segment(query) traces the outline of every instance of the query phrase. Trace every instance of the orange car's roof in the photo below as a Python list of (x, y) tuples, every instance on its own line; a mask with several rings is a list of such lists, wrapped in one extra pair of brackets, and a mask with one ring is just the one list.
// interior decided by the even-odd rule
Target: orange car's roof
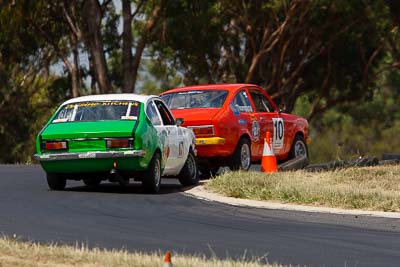
[(205, 85), (202, 85), (188, 86), (172, 89), (169, 90), (162, 93), (162, 94), (169, 93), (185, 91), (196, 90), (225, 90), (234, 91), (243, 87), (259, 87), (259, 86), (252, 84), (209, 84)]

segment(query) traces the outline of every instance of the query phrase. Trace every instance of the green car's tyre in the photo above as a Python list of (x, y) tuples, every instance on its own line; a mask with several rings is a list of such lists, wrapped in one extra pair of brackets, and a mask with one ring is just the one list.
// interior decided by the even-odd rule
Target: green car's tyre
[(50, 173), (47, 173), (47, 182), (50, 189), (55, 190), (64, 190), (66, 185), (66, 178), (63, 177), (59, 175)]
[(184, 166), (183, 167), (179, 175), (178, 174), (178, 178), (180, 182), (183, 186), (189, 186), (198, 184), (199, 180), (198, 169), (196, 160), (194, 152), (191, 150), (189, 150), (188, 156)]
[(88, 179), (83, 179), (83, 183), (87, 186), (91, 187), (95, 187), (99, 185), (101, 183), (101, 179), (93, 178), (89, 179), (91, 178), (86, 178)]
[(147, 192), (152, 193), (158, 193), (160, 189), (161, 183), (161, 166), (160, 153), (156, 152), (153, 157), (150, 163), (148, 170), (144, 172), (144, 176), (143, 179), (142, 184)]
[(239, 170), (246, 170), (246, 171), (250, 168), (251, 164), (251, 150), (250, 141), (246, 138), (241, 138), (238, 144), (232, 157), (229, 165), (230, 169), (234, 171)]

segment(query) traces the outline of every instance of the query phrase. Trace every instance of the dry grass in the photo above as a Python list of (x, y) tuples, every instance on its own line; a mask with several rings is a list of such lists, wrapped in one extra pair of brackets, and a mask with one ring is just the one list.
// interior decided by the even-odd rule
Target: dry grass
[(229, 172), (210, 180), (206, 185), (206, 189), (228, 196), (240, 198), (276, 201), (286, 203), (291, 203), (335, 207), (370, 210), (385, 211), (400, 211), (400, 165), (393, 165), (391, 166), (380, 166), (360, 168), (353, 168), (324, 172), (308, 172), (304, 171), (286, 172), (282, 172), (270, 174), (255, 172)]
[[(160, 251), (150, 254), (138, 253), (130, 253), (126, 251), (109, 251), (97, 249), (89, 249), (84, 246), (69, 247), (69, 246), (44, 245), (28, 242), (21, 242), (13, 239), (5, 238), (0, 238), (0, 267), (34, 267), (38, 266), (51, 267), (68, 267), (72, 266), (87, 267), (151, 267), (163, 266), (163, 255)], [(203, 257), (189, 256), (179, 255), (172, 253), (172, 262), (174, 267), (214, 267), (249, 267), (272, 266), (276, 267), (284, 265), (265, 265), (256, 260), (250, 261), (237, 261), (229, 260), (207, 259)]]

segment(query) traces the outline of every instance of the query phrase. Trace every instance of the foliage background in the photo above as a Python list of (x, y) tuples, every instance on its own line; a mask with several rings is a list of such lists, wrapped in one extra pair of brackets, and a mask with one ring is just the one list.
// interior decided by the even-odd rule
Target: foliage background
[(289, 112), (301, 115), (309, 119), (312, 142), (309, 147), (312, 163), (363, 156), (379, 156), (383, 153), (400, 153), (400, 142), (397, 136), (400, 129), (400, 3), (395, 0), (313, 0), (233, 0), (192, 1), (182, 0), (90, 0), (52, 1), (4, 0), (0, 5), (0, 163), (28, 163), (35, 152), (35, 137), (57, 106), (66, 99), (81, 95), (114, 92), (158, 93), (179, 86), (206, 83), (242, 82), (260, 84), (277, 102), (286, 104)]

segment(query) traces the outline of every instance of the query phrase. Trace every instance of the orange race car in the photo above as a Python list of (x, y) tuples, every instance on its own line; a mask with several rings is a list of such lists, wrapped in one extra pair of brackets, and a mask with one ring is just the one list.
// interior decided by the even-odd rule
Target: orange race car
[(196, 146), (199, 164), (203, 177), (208, 177), (215, 174), (221, 166), (228, 166), (233, 170), (243, 169), (248, 170), (252, 162), (257, 162), (261, 161), (266, 132), (272, 132), (272, 147), (279, 163), (300, 156), (309, 156), (306, 141), (308, 137), (308, 121), (301, 117), (280, 111), (267, 93), (261, 87), (250, 84), (216, 84), (214, 85), (206, 85), (185, 87), (169, 90), (161, 94), (161, 98), (165, 101), (175, 117), (184, 119), (183, 126), (192, 129), (196, 137)]

